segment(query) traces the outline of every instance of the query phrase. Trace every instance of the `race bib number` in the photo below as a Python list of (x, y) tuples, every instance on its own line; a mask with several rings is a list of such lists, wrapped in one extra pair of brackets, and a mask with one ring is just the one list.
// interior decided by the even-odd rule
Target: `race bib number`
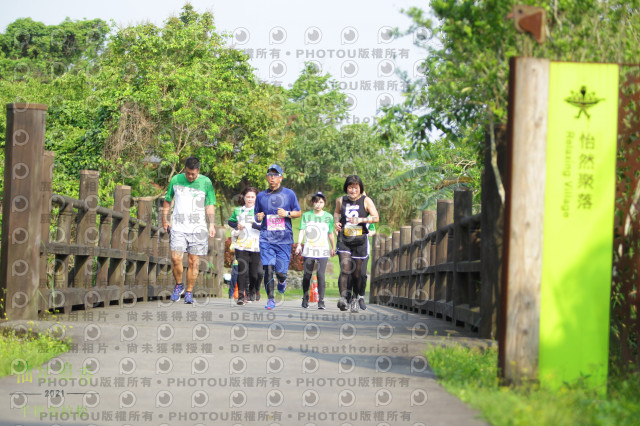
[(317, 240), (315, 241), (311, 240), (307, 240), (307, 244), (311, 247), (322, 247), (325, 245), (323, 241), (319, 241)]
[(359, 236), (363, 235), (362, 231), (362, 227), (360, 225), (356, 225), (347, 223), (345, 226), (344, 231), (344, 235), (350, 237)]
[(246, 235), (239, 237), (237, 243), (236, 242), (236, 247), (244, 249), (249, 249), (253, 248), (253, 240)]
[(267, 215), (267, 230), (270, 231), (282, 231), (286, 229), (285, 226), (285, 218), (283, 218), (277, 215)]

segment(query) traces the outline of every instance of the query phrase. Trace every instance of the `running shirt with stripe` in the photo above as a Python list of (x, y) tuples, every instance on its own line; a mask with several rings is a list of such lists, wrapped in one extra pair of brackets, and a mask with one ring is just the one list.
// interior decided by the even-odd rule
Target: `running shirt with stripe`
[(174, 204), (172, 216), (172, 229), (186, 234), (194, 234), (203, 232), (207, 233), (206, 206), (215, 205), (216, 201), (215, 193), (210, 179), (200, 174), (193, 182), (189, 182), (184, 174), (179, 174), (171, 178), (165, 199), (168, 203), (174, 200)]
[(300, 225), (300, 230), (305, 230), (305, 237), (304, 248), (302, 254), (303, 257), (320, 258), (328, 258), (331, 254), (331, 247), (329, 241), (329, 236), (334, 230), (334, 218), (330, 213), (323, 211), (318, 215), (312, 211), (308, 211), (302, 214)]
[(238, 237), (235, 243), (235, 249), (239, 250), (255, 252), (259, 252), (259, 243), (260, 231), (253, 228), (254, 218), (254, 207), (248, 208), (244, 206), (235, 208), (229, 220), (231, 222), (243, 223), (243, 229), (239, 231)]

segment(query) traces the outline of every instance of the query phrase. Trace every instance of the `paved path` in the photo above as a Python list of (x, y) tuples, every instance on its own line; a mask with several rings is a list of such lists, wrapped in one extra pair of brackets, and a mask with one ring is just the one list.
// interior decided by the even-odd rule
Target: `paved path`
[(32, 371), (32, 375), (17, 375), (0, 379), (0, 425), (60, 424), (67, 425), (360, 425), (461, 425), (485, 424), (477, 419), (478, 413), (447, 393), (436, 383), (423, 355), (427, 342), (475, 344), (480, 342), (441, 320), (375, 305), (358, 314), (341, 313), (330, 300), (327, 310), (302, 309), (297, 301), (282, 301), (273, 312), (265, 310), (263, 301), (240, 307), (225, 299), (200, 300), (196, 305), (158, 301), (80, 311), (58, 318), (59, 322), (38, 322), (38, 328), (51, 328), (70, 337), (74, 343), (71, 351)]

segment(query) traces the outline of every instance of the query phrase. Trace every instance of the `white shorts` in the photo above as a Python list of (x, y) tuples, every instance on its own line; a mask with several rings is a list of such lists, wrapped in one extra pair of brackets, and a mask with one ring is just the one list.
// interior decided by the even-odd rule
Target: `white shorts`
[(200, 233), (188, 234), (176, 231), (172, 229), (170, 235), (170, 247), (171, 251), (177, 251), (195, 255), (204, 256), (208, 254), (208, 234), (204, 233)]

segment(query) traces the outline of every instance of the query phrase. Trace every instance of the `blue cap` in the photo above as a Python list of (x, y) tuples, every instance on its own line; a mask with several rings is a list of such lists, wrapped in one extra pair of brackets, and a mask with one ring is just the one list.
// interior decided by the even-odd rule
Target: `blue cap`
[(319, 191), (315, 193), (312, 198), (315, 197), (321, 197), (324, 201), (326, 204), (326, 197), (323, 192)]
[(279, 165), (275, 164), (273, 164), (269, 166), (267, 172), (268, 172), (273, 169), (274, 170), (275, 170), (280, 174), (284, 173), (283, 172), (282, 169)]

